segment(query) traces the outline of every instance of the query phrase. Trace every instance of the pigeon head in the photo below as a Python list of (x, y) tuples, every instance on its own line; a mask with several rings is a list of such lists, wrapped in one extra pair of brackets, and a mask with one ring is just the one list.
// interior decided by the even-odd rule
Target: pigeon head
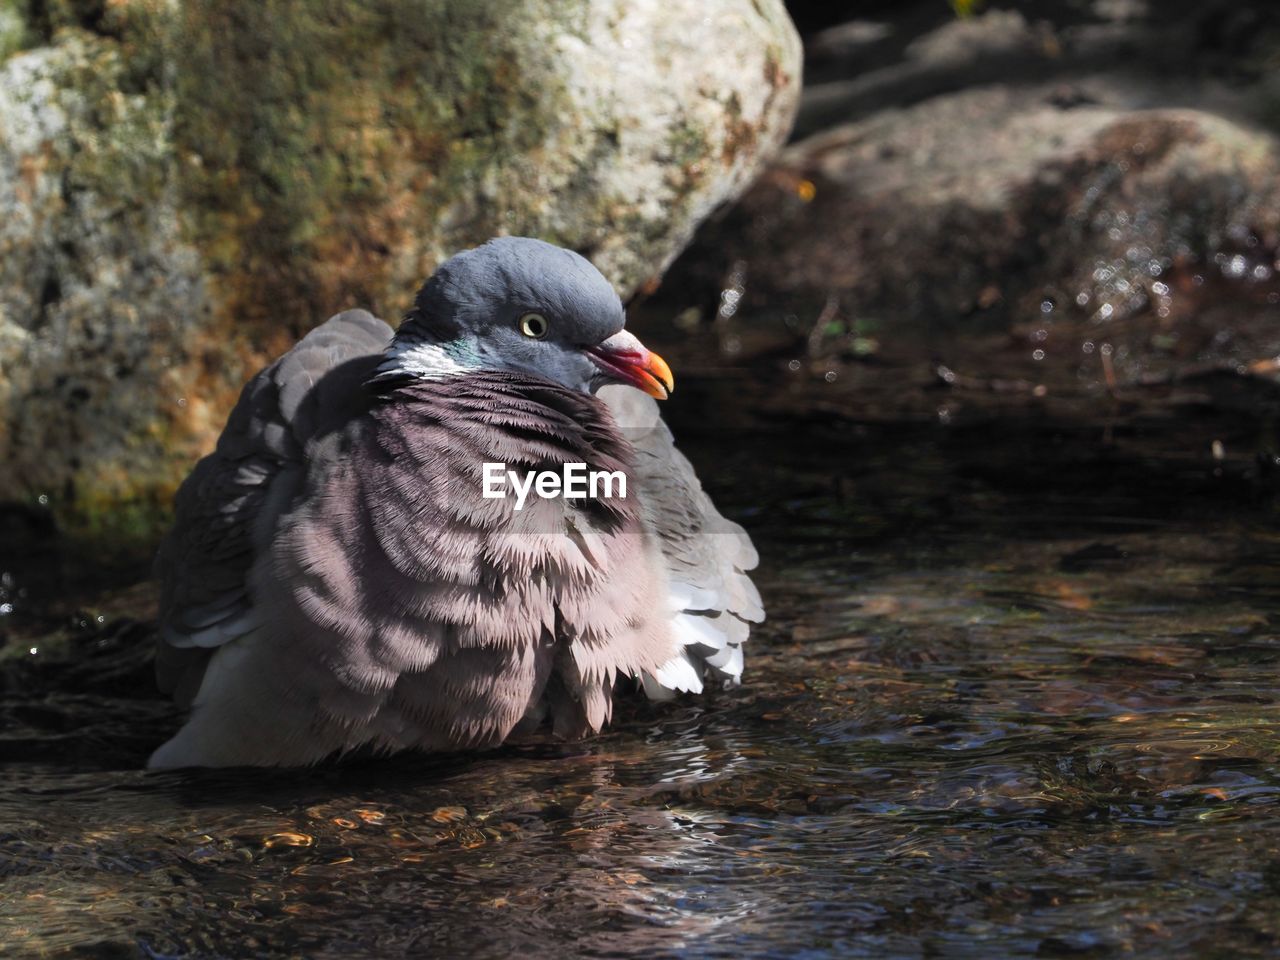
[(446, 260), (423, 286), (391, 345), (376, 378), (438, 379), (479, 371), (504, 371), (541, 377), (589, 394), (608, 383), (628, 383), (661, 400), (674, 386), (668, 365), (624, 329), (625, 315), (621, 301), (609, 282), (588, 260), (573, 252), (533, 238), (498, 238)]

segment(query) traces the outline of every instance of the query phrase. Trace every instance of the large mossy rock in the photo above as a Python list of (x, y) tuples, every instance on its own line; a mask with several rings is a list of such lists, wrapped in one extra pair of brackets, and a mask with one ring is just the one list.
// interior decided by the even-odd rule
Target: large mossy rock
[(0, 499), (47, 502), (63, 521), (82, 531), (150, 536), (184, 470), (211, 443), (244, 379), (315, 323), (352, 304), (396, 317), (440, 258), (499, 233), (536, 235), (589, 255), (625, 293), (661, 272), (711, 210), (743, 189), (784, 140), (794, 116), (800, 85), (800, 47), (781, 0), (727, 0), (717, 3), (604, 0), (448, 0), (431, 4), (394, 0), (367, 3), (125, 0), (105, 4), (82, 0), (29, 4), (0, 2)]

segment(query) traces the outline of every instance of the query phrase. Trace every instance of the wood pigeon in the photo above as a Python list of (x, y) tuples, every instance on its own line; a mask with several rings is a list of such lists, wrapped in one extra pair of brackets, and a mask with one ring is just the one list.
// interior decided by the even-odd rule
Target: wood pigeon
[(571, 739), (600, 730), (610, 717), (614, 691), (632, 677), (652, 699), (740, 681), (749, 624), (764, 619), (759, 596), (748, 576), (758, 557), (745, 531), (717, 513), (659, 415), (654, 398), (665, 398), (674, 383), (665, 362), (624, 329), (624, 307), (606, 279), (584, 257), (533, 238), (500, 238), (452, 257), (426, 282), (397, 332), (363, 309), (333, 316), (246, 385), (213, 452), (199, 462), (176, 495), (176, 519), (156, 559), (162, 590), (157, 671), (160, 686), (191, 712), (183, 728), (151, 756), (150, 767), (306, 765), (359, 747), (383, 752), (491, 747), (548, 727)]

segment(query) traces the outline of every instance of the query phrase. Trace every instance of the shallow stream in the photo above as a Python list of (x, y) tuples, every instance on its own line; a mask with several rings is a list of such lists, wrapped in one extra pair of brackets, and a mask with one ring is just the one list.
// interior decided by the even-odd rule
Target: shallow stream
[[(1253, 457), (1265, 420), (1215, 409), (1088, 422), (1027, 407), (960, 416), (835, 414), (813, 401), (829, 383), (788, 388), (809, 414), (773, 412), (743, 381), (691, 374), (668, 410), (717, 501), (752, 530), (764, 561), (758, 578), (771, 618), (751, 641), (746, 685), (705, 699), (623, 707), (608, 735), (582, 744), (513, 748), (471, 757), (401, 757), (295, 773), (147, 774), (136, 768), (178, 719), (148, 687), (148, 592), (120, 586), (73, 599), (75, 577), (10, 558), (7, 657), (0, 679), (0, 954), (28, 957), (472, 956), (904, 957), (1273, 955), (1280, 946), (1280, 547), (1268, 474)], [(42, 630), (75, 653), (45, 660)]]

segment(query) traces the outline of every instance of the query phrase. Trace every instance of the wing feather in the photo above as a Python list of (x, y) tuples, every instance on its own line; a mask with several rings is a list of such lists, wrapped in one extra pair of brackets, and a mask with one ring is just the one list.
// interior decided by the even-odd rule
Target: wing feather
[(751, 624), (765, 619), (759, 593), (747, 573), (758, 564), (758, 553), (744, 529), (721, 515), (702, 488), (689, 461), (678, 449), (652, 398), (630, 387), (606, 387), (599, 392), (636, 452), (632, 478), (642, 498), (644, 521), (659, 543), (666, 570), (675, 633), (683, 642), (682, 663), (665, 664), (662, 676), (646, 678), (645, 690), (652, 699), (666, 698), (676, 690), (701, 688), (701, 678), (713, 678), (728, 683), (739, 683), (743, 668), (743, 650)]
[(305, 478), (303, 451), (308, 440), (328, 426), (350, 416), (361, 395), (354, 382), (370, 373), (392, 336), (391, 327), (365, 310), (353, 310), (338, 314), (308, 334), (291, 350), (252, 379), (245, 387), (213, 452), (201, 460), (176, 494), (174, 524), (160, 548), (155, 567), (162, 586), (157, 674), (161, 687), (185, 703), (199, 686), (211, 652), (253, 631), (258, 625), (248, 587), (249, 573), (261, 548), (271, 540), (278, 520), (290, 506)]

